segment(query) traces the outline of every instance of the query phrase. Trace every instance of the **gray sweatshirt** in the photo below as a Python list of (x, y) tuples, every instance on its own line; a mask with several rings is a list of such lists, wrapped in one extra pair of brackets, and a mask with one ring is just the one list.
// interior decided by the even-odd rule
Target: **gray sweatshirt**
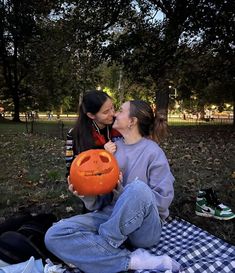
[[(174, 190), (173, 186), (174, 178), (170, 170), (168, 162), (164, 153), (160, 147), (153, 141), (149, 139), (143, 138), (140, 141), (134, 144), (128, 145), (124, 143), (123, 139), (119, 139), (116, 141), (117, 149), (115, 156), (118, 162), (119, 167), (123, 174), (123, 187), (137, 179), (142, 181), (149, 185), (153, 192), (156, 198), (156, 203), (162, 220), (164, 220), (168, 217), (169, 213), (168, 209), (174, 197)], [(93, 210), (109, 205), (112, 200), (111, 194), (94, 197), (84, 197), (82, 198), (87, 208)]]

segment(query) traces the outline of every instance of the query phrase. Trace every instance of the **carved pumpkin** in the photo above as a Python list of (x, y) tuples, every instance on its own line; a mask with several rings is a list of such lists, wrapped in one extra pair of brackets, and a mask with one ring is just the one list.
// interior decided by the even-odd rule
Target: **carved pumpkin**
[(73, 161), (71, 165), (70, 172), (70, 180), (74, 188), (78, 193), (80, 195), (92, 196), (101, 194), (105, 194), (111, 192), (115, 187), (117, 183), (119, 176), (119, 169), (118, 164), (114, 156), (110, 153), (104, 150), (100, 149), (93, 149), (82, 152), (78, 155)]

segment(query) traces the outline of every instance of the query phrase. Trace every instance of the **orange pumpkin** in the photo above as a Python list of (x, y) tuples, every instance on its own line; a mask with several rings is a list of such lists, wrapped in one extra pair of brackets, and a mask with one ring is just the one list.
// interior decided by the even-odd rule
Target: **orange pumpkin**
[(92, 196), (101, 194), (105, 194), (111, 192), (115, 187), (117, 183), (119, 176), (119, 169), (118, 164), (114, 156), (110, 153), (105, 150), (99, 149), (92, 149), (83, 152), (78, 155), (73, 161), (71, 165), (70, 172), (70, 182), (72, 183), (73, 187), (78, 193), (79, 195)]

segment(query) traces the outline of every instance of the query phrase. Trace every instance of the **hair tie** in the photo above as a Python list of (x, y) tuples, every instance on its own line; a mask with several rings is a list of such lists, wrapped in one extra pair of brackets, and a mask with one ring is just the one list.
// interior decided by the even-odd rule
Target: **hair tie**
[(166, 121), (166, 118), (164, 114), (160, 113), (157, 114), (157, 119), (160, 121)]

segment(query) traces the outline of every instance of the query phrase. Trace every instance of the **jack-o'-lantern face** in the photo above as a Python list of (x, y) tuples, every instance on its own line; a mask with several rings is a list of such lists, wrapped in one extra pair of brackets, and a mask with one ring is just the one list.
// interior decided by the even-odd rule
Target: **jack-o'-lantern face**
[(116, 185), (118, 180), (119, 174), (119, 169), (118, 164), (114, 156), (108, 152), (104, 150), (98, 149), (90, 150), (81, 153), (76, 157), (72, 163), (70, 170), (70, 180), (74, 188), (78, 193), (80, 195), (92, 196), (101, 194), (105, 194), (111, 192)]

